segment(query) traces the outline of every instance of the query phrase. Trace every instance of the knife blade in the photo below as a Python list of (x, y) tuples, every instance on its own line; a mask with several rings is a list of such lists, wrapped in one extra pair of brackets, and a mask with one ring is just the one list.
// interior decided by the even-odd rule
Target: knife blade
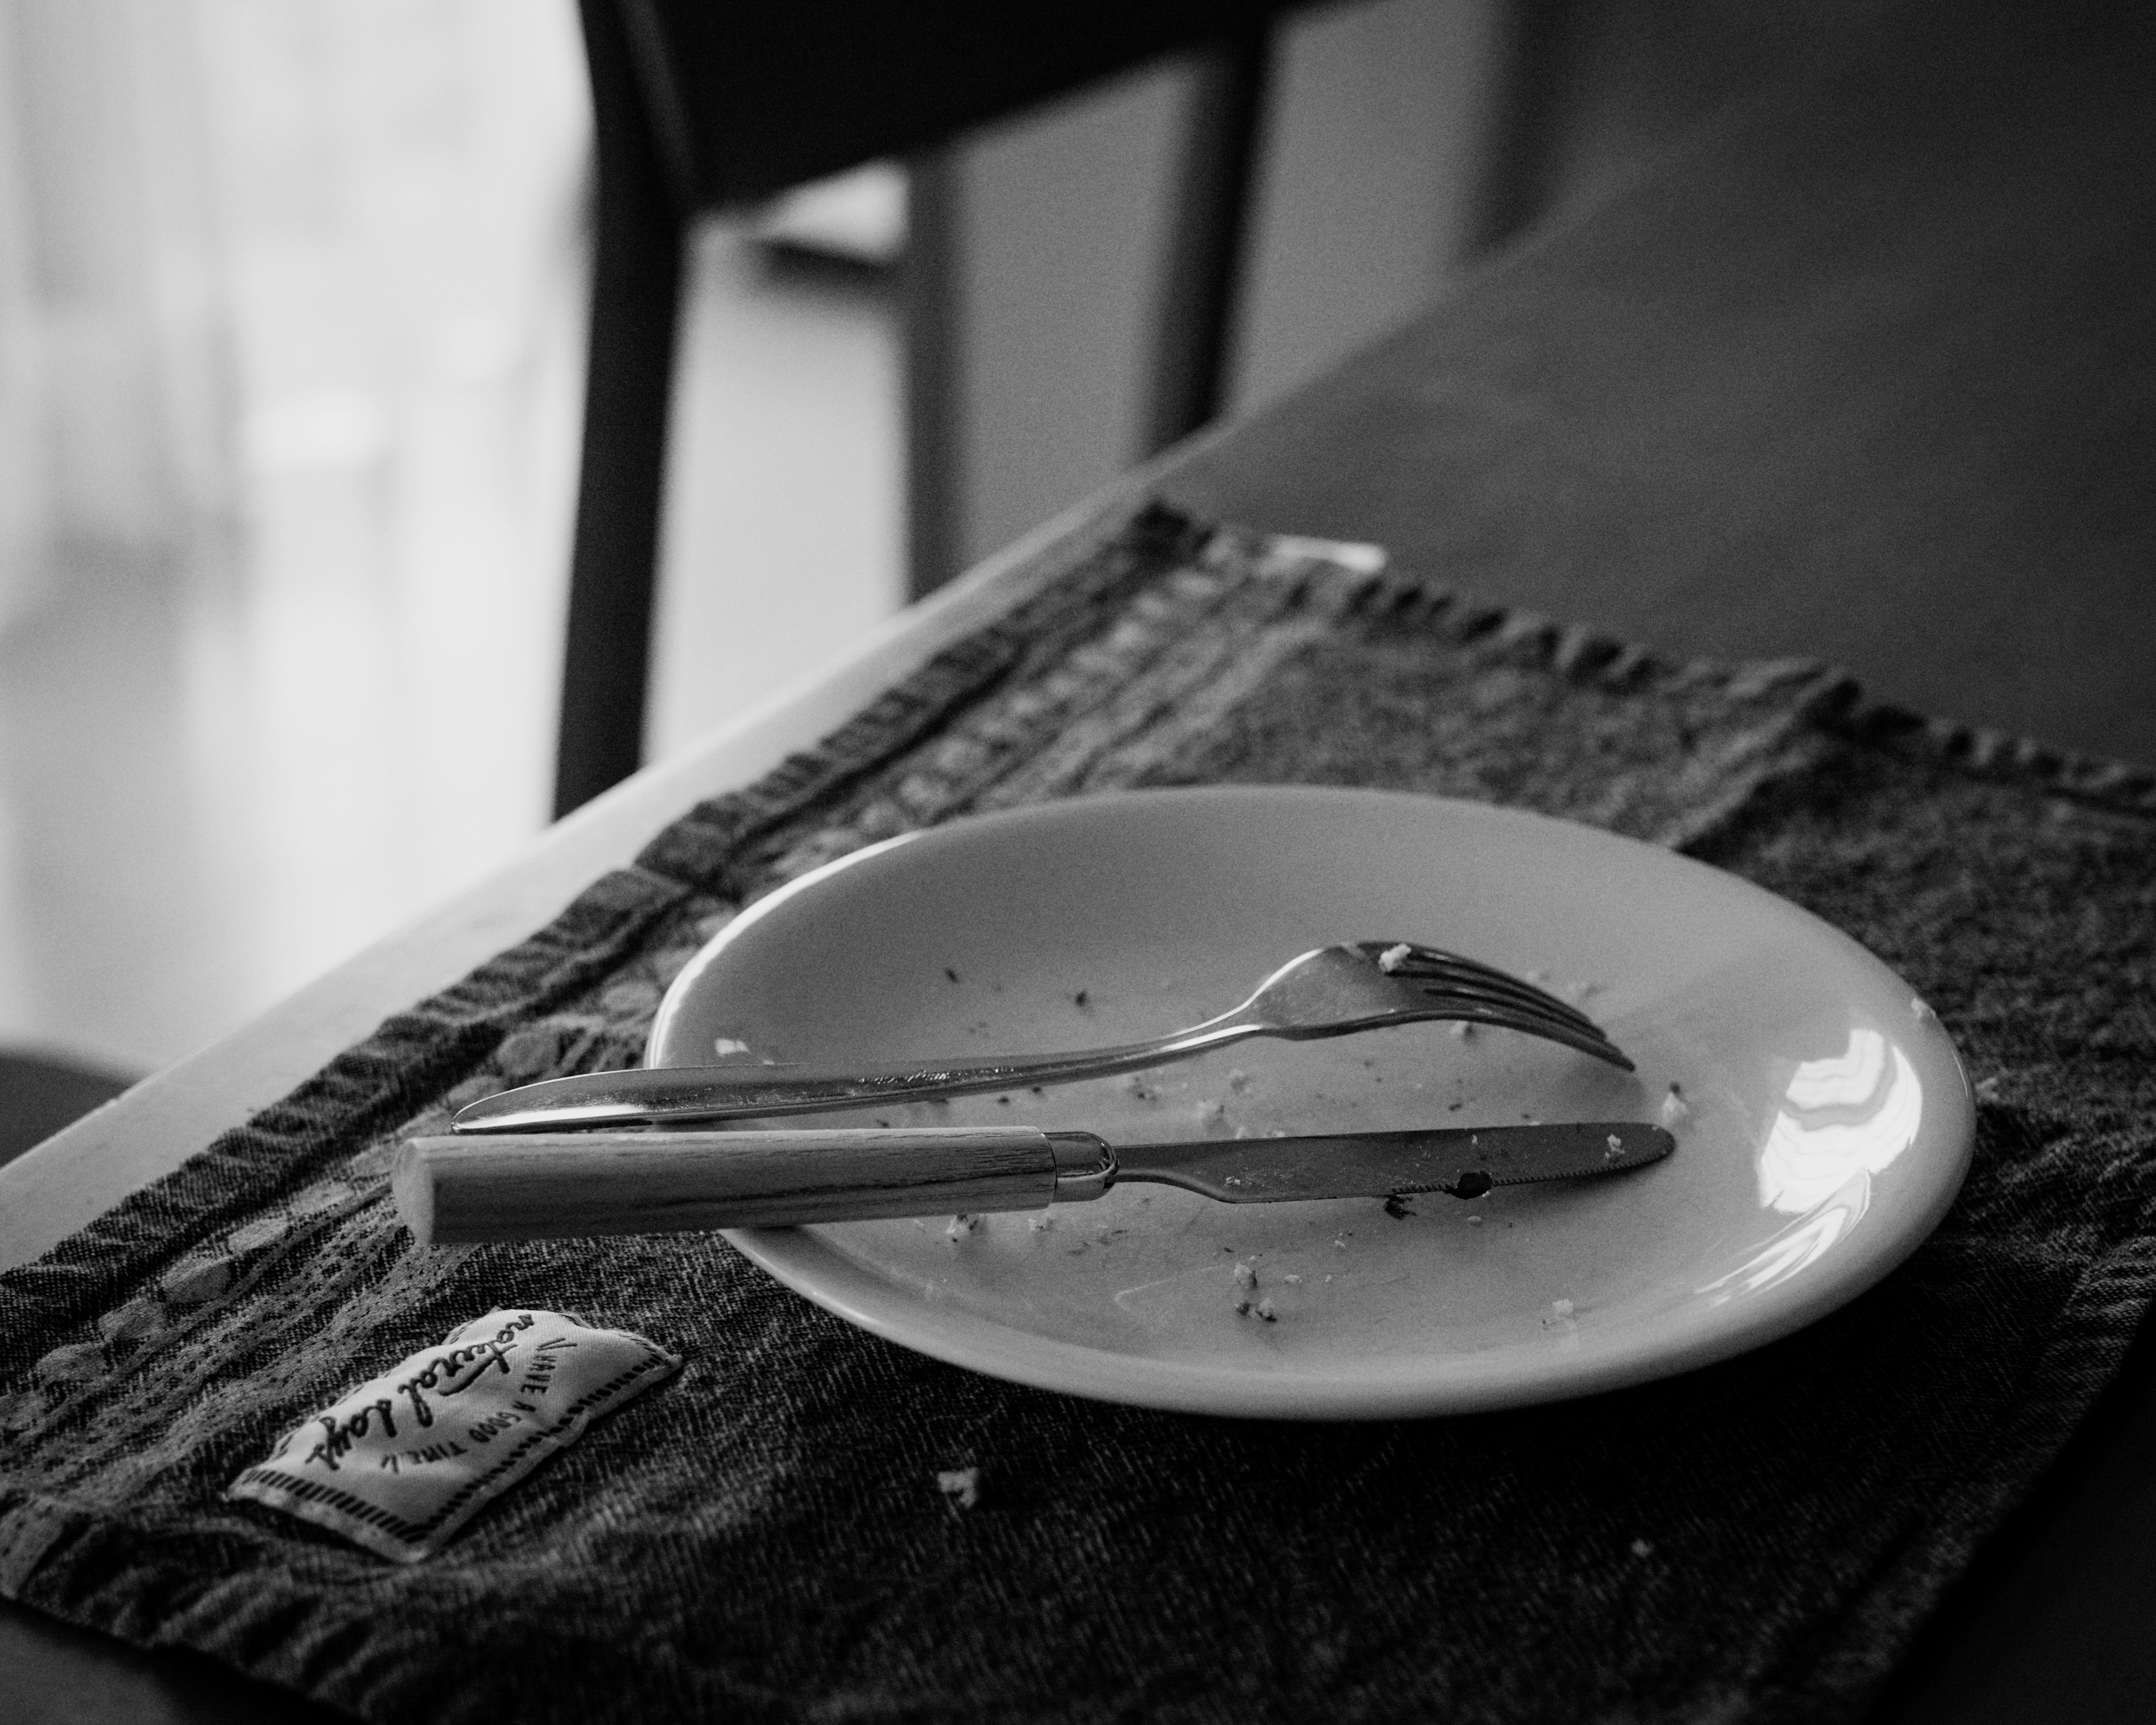
[(1499, 1186), (1600, 1176), (1642, 1167), (1670, 1155), (1675, 1142), (1666, 1130), (1637, 1122), (1605, 1122), (1111, 1145), (1096, 1133), (995, 1127), (540, 1133), (413, 1137), (398, 1150), (391, 1186), (403, 1218), (422, 1244), (629, 1234), (1026, 1209), (1096, 1199), (1121, 1183), (1167, 1183), (1232, 1204), (1439, 1193), (1474, 1199)]

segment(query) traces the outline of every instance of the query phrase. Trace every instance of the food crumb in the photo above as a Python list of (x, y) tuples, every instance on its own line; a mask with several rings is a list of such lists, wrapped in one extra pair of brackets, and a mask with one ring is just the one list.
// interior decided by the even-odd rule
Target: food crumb
[(1156, 1093), (1146, 1082), (1142, 1074), (1133, 1073), (1126, 1077), (1122, 1086), (1129, 1094), (1140, 1100), (1150, 1100)]
[(1689, 1117), (1691, 1110), (1682, 1097), (1679, 1086), (1672, 1082), (1661, 1106), (1659, 1115), (1661, 1125), (1666, 1129), (1673, 1130)]
[(997, 1099), (998, 1105), (1010, 1106), (1012, 1099), (1009, 1095), (999, 1095)]
[(1388, 1196), (1383, 1202), (1384, 1212), (1394, 1219), (1404, 1219), (1412, 1218), (1415, 1213), (1407, 1204), (1402, 1194), (1395, 1194)]
[(975, 1508), (979, 1502), (979, 1470), (977, 1466), (960, 1469), (938, 1471), (935, 1476), (937, 1488), (955, 1512)]
[(1283, 1276), (1281, 1279), (1284, 1284), (1291, 1286), (1300, 1286), (1304, 1279), (1301, 1274), (1291, 1273)]
[(944, 973), (949, 982), (955, 984), (959, 981), (958, 973), (952, 968), (947, 966), (944, 969)]
[(1913, 1017), (1921, 1022), (1935, 1019), (1937, 1015), (1934, 1010), (1921, 998), (1912, 997), (1910, 1002), (1910, 1009)]
[(1055, 1220), (1052, 1214), (1045, 1214), (1029, 1218), (1028, 1226), (1029, 1231), (1037, 1233), (1052, 1230), (1055, 1225)]
[(1216, 1124), (1224, 1120), (1224, 1104), (1218, 1100), (1208, 1100), (1199, 1103), (1195, 1111), (1196, 1117), (1201, 1125)]
[(1238, 1261), (1234, 1267), (1234, 1276), (1236, 1286), (1245, 1290), (1255, 1286), (1256, 1277), (1254, 1266), (1247, 1262)]
[(1270, 1298), (1260, 1298), (1255, 1309), (1256, 1317), (1267, 1322), (1277, 1322), (1277, 1317)]
[(1631, 1543), (1630, 1549), (1635, 1557), (1645, 1558), (1651, 1554), (1654, 1549), (1652, 1543), (1644, 1538), (1637, 1538)]
[(952, 1216), (946, 1230), (946, 1237), (954, 1242), (978, 1230), (982, 1224), (982, 1218), (975, 1214), (961, 1213)]
[(1993, 1075), (1979, 1081), (1974, 1086), (1974, 1093), (1979, 1100), (1986, 1101), (1996, 1101), (1999, 1097), (2001, 1081), (1999, 1076)]
[(721, 1036), (715, 1040), (713, 1045), (715, 1054), (721, 1057), (735, 1055), (744, 1055), (750, 1052), (749, 1044), (737, 1038)]
[(1250, 1316), (1254, 1308), (1251, 1301), (1246, 1297), (1239, 1297), (1234, 1301), (1233, 1309), (1237, 1317), (1245, 1317)]
[(1475, 1033), (1475, 1026), (1472, 1022), (1466, 1020), (1455, 1020), (1451, 1025), (1450, 1033), (1455, 1040), (1465, 1041), (1470, 1040)]
[(1607, 1136), (1605, 1155), (1607, 1158), (1613, 1159), (1621, 1157), (1624, 1153), (1623, 1141), (1619, 1135), (1613, 1133)]
[(1344, 1236), (1336, 1236), (1332, 1243), (1333, 1248), (1337, 1250), (1344, 1252), (1347, 1249), (1346, 1241)]
[(1379, 955), (1378, 962), (1381, 970), (1389, 974), (1394, 973), (1412, 956), (1413, 949), (1408, 943), (1401, 942), (1387, 948)]
[(1477, 1228), (1482, 1224), (1483, 1218), (1478, 1214), (1469, 1216), (1466, 1219), (1468, 1225)]
[(1074, 1005), (1081, 1009), (1087, 1006), (1089, 999), (1089, 991), (1082, 988), (1075, 992), (1073, 997)]
[(1231, 1068), (1226, 1075), (1226, 1081), (1230, 1090), (1239, 1093), (1248, 1089), (1250, 1081), (1248, 1075), (1240, 1068)]
[(1561, 1298), (1552, 1301), (1553, 1312), (1558, 1319), (1569, 1319), (1574, 1315), (1574, 1302), (1569, 1299)]

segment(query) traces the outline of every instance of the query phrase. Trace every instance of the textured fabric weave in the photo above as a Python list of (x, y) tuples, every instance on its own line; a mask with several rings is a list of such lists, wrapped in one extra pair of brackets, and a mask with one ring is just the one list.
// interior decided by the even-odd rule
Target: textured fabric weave
[[(1853, 1717), (1974, 1546), (2040, 1471), (2118, 1363), (2156, 1276), (2156, 785), (2148, 775), (1873, 709), (1846, 680), (1810, 664), (1675, 666), (1611, 643), (1157, 510), (1071, 548), (1042, 595), (956, 648), (760, 784), (694, 810), (541, 933), (382, 1027), (313, 1081), (0, 1286), (0, 1592), (134, 1641), (187, 1645), (375, 1720), (1841, 1720)], [(1868, 945), (1933, 1004), (1964, 1050), (1982, 1100), (1974, 1172), (1939, 1233), (1875, 1291), (1795, 1337), (1686, 1376), (1572, 1404), (1447, 1420), (1288, 1428), (1093, 1404), (973, 1376), (860, 1333), (773, 1284), (713, 1235), (415, 1251), (385, 1199), (394, 1138), (504, 1083), (634, 1062), (662, 988), (701, 941), (755, 895), (868, 840), (973, 812), (1114, 788), (1223, 781), (1360, 783), (1512, 803), (1681, 847), (1803, 904)], [(524, 1304), (643, 1333), (685, 1357), (684, 1371), (541, 1469), (424, 1565), (394, 1566), (221, 1492), (291, 1420), (476, 1313)], [(980, 1501), (961, 1511), (937, 1476), (972, 1468)]]

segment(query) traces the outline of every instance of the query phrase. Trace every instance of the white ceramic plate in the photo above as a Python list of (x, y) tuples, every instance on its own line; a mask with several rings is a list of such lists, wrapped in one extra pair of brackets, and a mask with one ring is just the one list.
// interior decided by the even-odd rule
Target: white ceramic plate
[[(1973, 1142), (1974, 1106), (1952, 1043), (1908, 987), (1854, 942), (1788, 903), (1719, 870), (1599, 830), (1480, 805), (1362, 790), (1229, 787), (1106, 796), (968, 820), (863, 850), (770, 895), (727, 927), (676, 981), (651, 1033), (652, 1065), (708, 1063), (721, 1040), (759, 1057), (833, 1064), (1129, 1041), (1221, 1010), (1294, 952), (1343, 939), (1404, 939), (1455, 949), (1573, 993), (1639, 1065), (1636, 1076), (1512, 1033), (1414, 1025), (1312, 1045), (1254, 1041), (1146, 1076), (820, 1118), (824, 1123), (1027, 1122), (1147, 1137), (1659, 1116), (1675, 1083), (1687, 1109), (1673, 1158), (1635, 1174), (1458, 1199), (1432, 1194), (1398, 1220), (1372, 1199), (1237, 1207), (1145, 1185), (952, 1236), (944, 1218), (737, 1232), (734, 1243), (788, 1286), (877, 1335), (986, 1373), (1077, 1394), (1194, 1412), (1265, 1417), (1375, 1418), (1462, 1411), (1566, 1397), (1691, 1368), (1785, 1334), (1851, 1299), (1902, 1260), (1939, 1221), (1963, 1179)], [(1251, 1266), (1276, 1321), (1236, 1314), (1238, 1263)]]

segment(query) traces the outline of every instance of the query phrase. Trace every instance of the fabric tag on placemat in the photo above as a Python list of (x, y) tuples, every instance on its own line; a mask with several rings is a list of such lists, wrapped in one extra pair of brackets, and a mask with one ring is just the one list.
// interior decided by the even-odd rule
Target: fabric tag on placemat
[(227, 1497), (252, 1499), (329, 1529), (378, 1554), (407, 1563), (425, 1558), (473, 1515), (581, 1435), (588, 1424), (679, 1370), (680, 1360), (638, 1334), (585, 1327), (556, 1312), (499, 1309), (454, 1331), (439, 1347), (418, 1351), (287, 1433), (266, 1461), (245, 1471), (228, 1487)]

